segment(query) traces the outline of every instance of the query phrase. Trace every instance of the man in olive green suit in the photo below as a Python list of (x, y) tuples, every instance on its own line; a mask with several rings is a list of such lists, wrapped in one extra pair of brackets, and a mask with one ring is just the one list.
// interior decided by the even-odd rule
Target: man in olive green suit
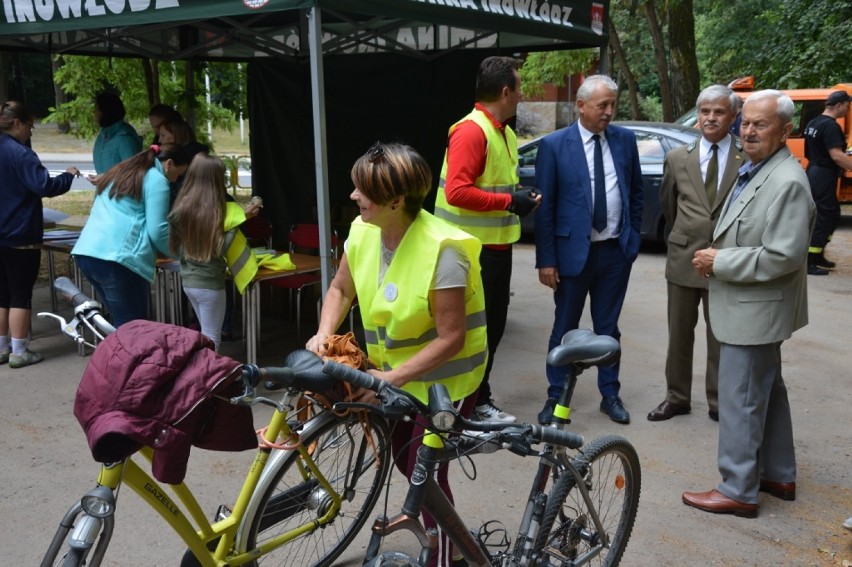
[(707, 357), (705, 379), (710, 419), (718, 420), (717, 380), (718, 376), (719, 344), (711, 330), (708, 308), (708, 279), (699, 276), (692, 264), (694, 252), (709, 246), (718, 217), (730, 189), (737, 180), (737, 172), (743, 161), (741, 143), (728, 131), (739, 109), (738, 96), (726, 86), (714, 85), (704, 89), (697, 98), (698, 124), (703, 136), (691, 144), (671, 150), (666, 156), (663, 179), (660, 189), (660, 201), (663, 213), (670, 228), (665, 275), (667, 282), (669, 342), (665, 370), (667, 388), (666, 399), (647, 415), (649, 421), (664, 421), (678, 415), (690, 413), (693, 370), (693, 349), (699, 304), (702, 308), (706, 328)]
[(815, 207), (806, 175), (784, 143), (791, 132), (794, 107), (790, 97), (774, 90), (756, 92), (747, 99), (743, 107), (741, 133), (743, 147), (750, 160), (740, 170), (740, 176), (722, 210), (711, 247), (696, 252), (693, 263), (699, 274), (710, 279), (710, 316), (713, 330), (721, 345), (719, 375), (719, 432), (718, 467), (722, 479), (715, 489), (703, 493), (683, 492), (682, 499), (687, 505), (712, 513), (729, 513), (752, 518), (757, 516), (759, 490), (785, 500), (795, 500), (796, 465), (790, 407), (782, 374), (781, 343), (807, 323), (807, 250), (815, 219)]

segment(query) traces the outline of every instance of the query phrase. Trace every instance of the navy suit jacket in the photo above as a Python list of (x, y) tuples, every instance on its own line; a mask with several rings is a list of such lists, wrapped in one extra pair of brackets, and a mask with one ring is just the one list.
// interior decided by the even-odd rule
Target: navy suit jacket
[[(535, 217), (536, 268), (557, 267), (559, 275), (576, 276), (583, 270), (587, 260), (592, 229), (592, 192), (591, 181), (579, 129), (576, 122), (543, 138), (539, 145), (536, 160), (536, 184), (542, 195), (542, 200)], [(621, 233), (619, 243), (627, 262), (633, 262), (639, 252), (643, 197), (643, 185), (635, 134), (631, 130), (610, 124), (604, 132), (615, 166), (622, 203)]]

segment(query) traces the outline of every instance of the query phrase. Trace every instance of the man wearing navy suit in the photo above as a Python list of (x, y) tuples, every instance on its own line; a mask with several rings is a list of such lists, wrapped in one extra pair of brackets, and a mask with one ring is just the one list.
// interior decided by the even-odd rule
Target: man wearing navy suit
[[(543, 138), (539, 146), (536, 163), (536, 183), (542, 196), (535, 223), (536, 261), (540, 282), (554, 290), (555, 319), (547, 351), (559, 345), (564, 333), (577, 328), (588, 295), (595, 333), (620, 338), (618, 321), (626, 293), (631, 267), (639, 252), (643, 194), (641, 171), (635, 136), (630, 130), (609, 124), (615, 111), (617, 86), (609, 77), (598, 75), (587, 77), (577, 92), (578, 121)], [(619, 368), (618, 364), (598, 370), (598, 388), (603, 398), (599, 409), (617, 423), (629, 423), (630, 417), (619, 396)], [(565, 369), (548, 365), (546, 369), (549, 384), (547, 401), (538, 419), (544, 424), (551, 422), (553, 414), (567, 419), (567, 408), (556, 404), (566, 378)]]

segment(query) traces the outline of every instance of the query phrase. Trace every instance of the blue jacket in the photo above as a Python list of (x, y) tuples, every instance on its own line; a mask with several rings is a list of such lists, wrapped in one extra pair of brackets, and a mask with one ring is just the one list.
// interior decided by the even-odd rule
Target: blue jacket
[(101, 129), (95, 141), (93, 149), (93, 163), (98, 174), (104, 173), (117, 164), (140, 152), (142, 148), (142, 139), (131, 125), (123, 121), (120, 121)]
[[(592, 187), (579, 128), (576, 122), (547, 136), (540, 142), (536, 159), (536, 183), (543, 196), (535, 217), (536, 267), (557, 267), (559, 275), (575, 276), (582, 271), (588, 257), (592, 227)], [(622, 204), (622, 217), (619, 243), (627, 261), (634, 261), (639, 252), (643, 197), (643, 183), (635, 136), (631, 130), (610, 124), (604, 131), (615, 165)]]
[(72, 251), (72, 255), (81, 255), (118, 263), (151, 282), (154, 280), (156, 255), (158, 251), (168, 256), (169, 225), (167, 219), (169, 204), (169, 183), (159, 159), (155, 159), (154, 164), (144, 175), (141, 202), (125, 196), (115, 201), (109, 195), (111, 184), (95, 198), (89, 217), (78, 241)]
[(10, 135), (0, 133), (0, 246), (7, 247), (41, 244), (43, 235), (43, 221), (42, 198), (63, 194), (70, 189), (74, 177), (67, 172), (51, 179), (48, 171), (41, 163), (37, 155), (29, 148)]

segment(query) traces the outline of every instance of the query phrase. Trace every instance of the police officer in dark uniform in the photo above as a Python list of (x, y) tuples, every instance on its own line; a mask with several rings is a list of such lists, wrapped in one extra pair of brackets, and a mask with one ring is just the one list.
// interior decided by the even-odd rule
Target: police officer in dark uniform
[(836, 120), (848, 114), (852, 98), (847, 92), (840, 90), (831, 93), (826, 101), (826, 107), (824, 112), (810, 121), (804, 130), (805, 148), (805, 156), (809, 162), (806, 171), (811, 188), (813, 199), (817, 207), (817, 217), (808, 252), (808, 275), (827, 275), (835, 263), (826, 259), (824, 255), (824, 248), (830, 240), (840, 218), (840, 207), (836, 195), (838, 175), (845, 169), (852, 170), (852, 157), (845, 154), (846, 142), (842, 129)]

